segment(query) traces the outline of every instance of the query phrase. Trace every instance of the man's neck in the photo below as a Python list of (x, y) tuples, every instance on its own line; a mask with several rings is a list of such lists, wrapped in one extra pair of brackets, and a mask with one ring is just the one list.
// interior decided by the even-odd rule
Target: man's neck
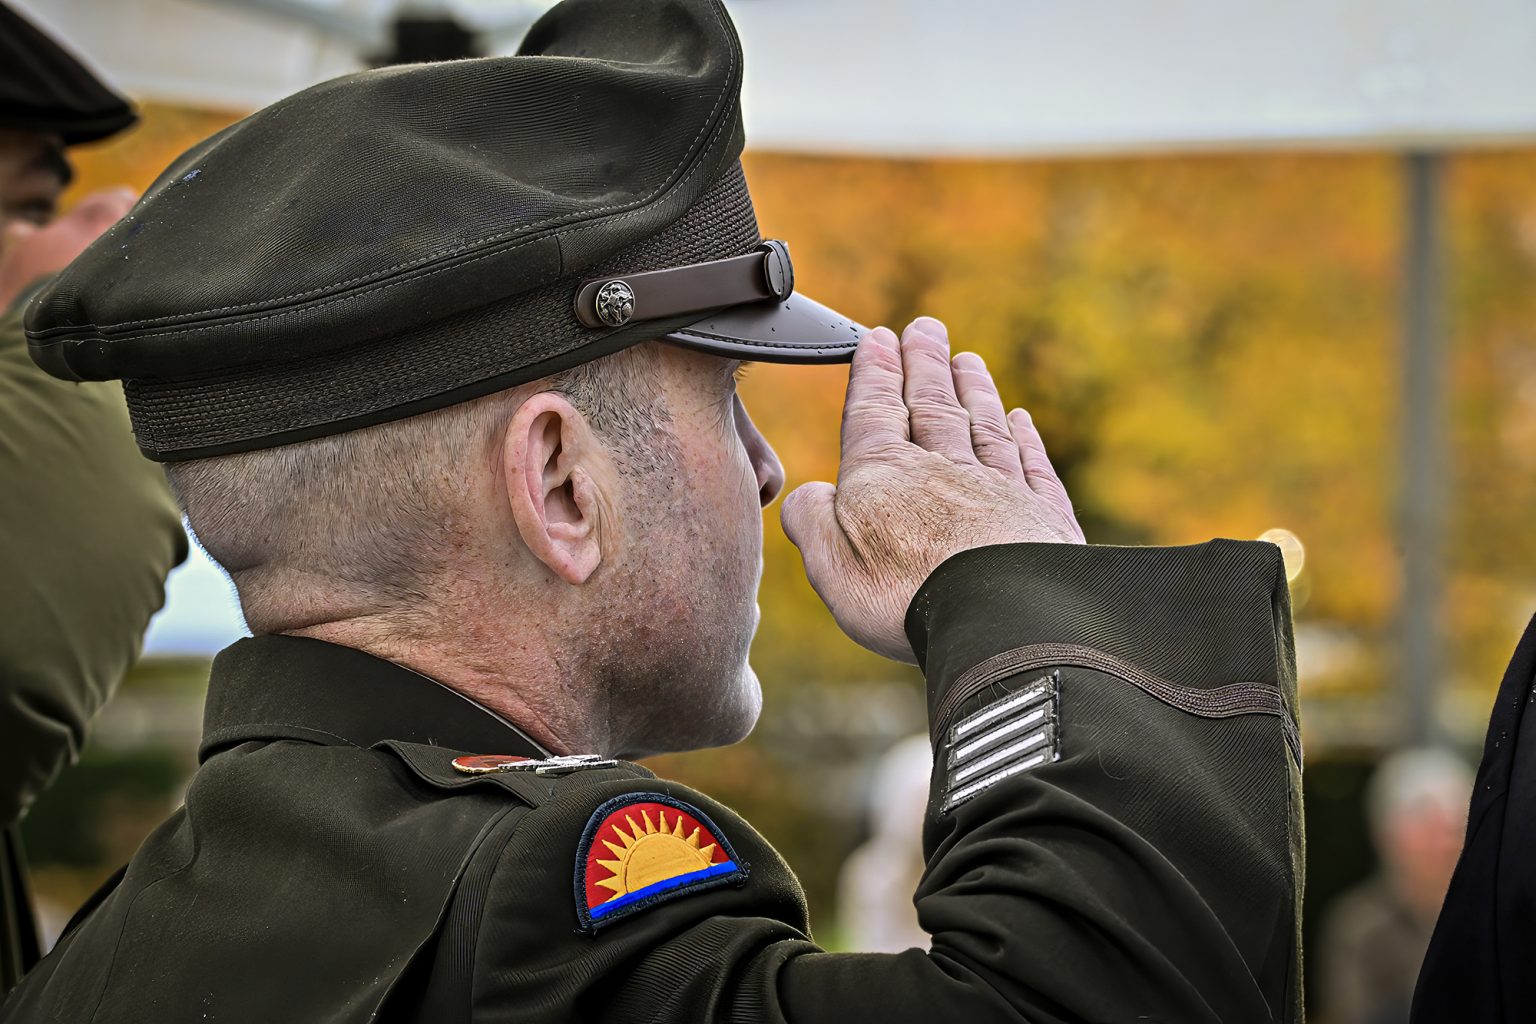
[(472, 622), (458, 621), (455, 636), (448, 638), (418, 636), (394, 623), (387, 624), (372, 616), (300, 627), (286, 632), (358, 649), (403, 666), (440, 683), (494, 711), (554, 754), (606, 753), (611, 745), (606, 717), (594, 714), (591, 687), (585, 686), (575, 666), (561, 664), (561, 659), (537, 639), (475, 629)]

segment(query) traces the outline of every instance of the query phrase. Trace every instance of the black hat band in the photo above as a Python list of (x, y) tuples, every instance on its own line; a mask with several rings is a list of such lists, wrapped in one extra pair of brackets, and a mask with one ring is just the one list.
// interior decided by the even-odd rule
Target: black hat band
[(599, 278), (585, 282), (578, 290), (574, 305), (577, 318), (588, 328), (619, 327), (633, 321), (654, 321), (759, 301), (788, 299), (793, 291), (793, 271), (787, 244), (771, 239), (759, 245), (757, 251), (740, 257), (623, 276)]
[[(578, 283), (569, 278), (416, 328), (298, 360), (286, 360), (175, 379), (128, 378), (123, 386), (139, 449), (155, 461), (180, 461), (287, 444), (414, 415), (535, 380), (673, 331), (699, 319), (696, 313), (593, 330), (576, 317), (570, 298)], [(618, 252), (592, 269), (609, 279), (632, 270), (648, 271), (752, 254), (761, 240), (740, 164), (733, 164), (682, 217), (658, 234)]]

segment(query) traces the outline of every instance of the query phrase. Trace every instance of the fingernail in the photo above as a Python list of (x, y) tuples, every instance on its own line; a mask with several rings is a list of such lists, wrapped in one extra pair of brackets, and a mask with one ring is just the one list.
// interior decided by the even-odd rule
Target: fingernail
[(894, 332), (885, 327), (881, 326), (872, 330), (868, 336), (871, 340), (885, 347), (893, 349), (898, 348), (898, 339)]
[(948, 341), (948, 330), (944, 323), (935, 318), (926, 316), (920, 316), (913, 320), (913, 326), (923, 333), (941, 340)]
[(948, 350), (950, 346), (946, 335), (933, 333), (924, 330), (914, 322), (904, 333), (903, 340), (907, 342), (920, 338), (925, 340), (943, 349)]
[(973, 371), (986, 372), (986, 366), (983, 360), (978, 354), (971, 352), (963, 352), (953, 357), (952, 363), (956, 368)]

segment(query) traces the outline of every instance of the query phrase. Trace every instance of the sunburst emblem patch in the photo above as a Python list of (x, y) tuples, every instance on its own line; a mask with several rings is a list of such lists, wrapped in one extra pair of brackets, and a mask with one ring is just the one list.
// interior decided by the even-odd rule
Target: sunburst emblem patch
[(600, 806), (591, 817), (578, 849), (576, 880), (577, 911), (584, 929), (594, 930), (635, 913), (682, 896), (745, 880), (748, 871), (713, 822), (699, 809), (662, 793), (625, 794)]

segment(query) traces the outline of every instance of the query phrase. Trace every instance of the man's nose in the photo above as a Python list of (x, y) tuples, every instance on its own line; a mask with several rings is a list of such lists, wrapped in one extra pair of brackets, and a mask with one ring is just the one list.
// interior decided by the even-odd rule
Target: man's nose
[(783, 490), (785, 479), (783, 467), (773, 448), (757, 429), (739, 397), (735, 401), (735, 416), (738, 430), (752, 464), (758, 486), (760, 503), (765, 509)]

